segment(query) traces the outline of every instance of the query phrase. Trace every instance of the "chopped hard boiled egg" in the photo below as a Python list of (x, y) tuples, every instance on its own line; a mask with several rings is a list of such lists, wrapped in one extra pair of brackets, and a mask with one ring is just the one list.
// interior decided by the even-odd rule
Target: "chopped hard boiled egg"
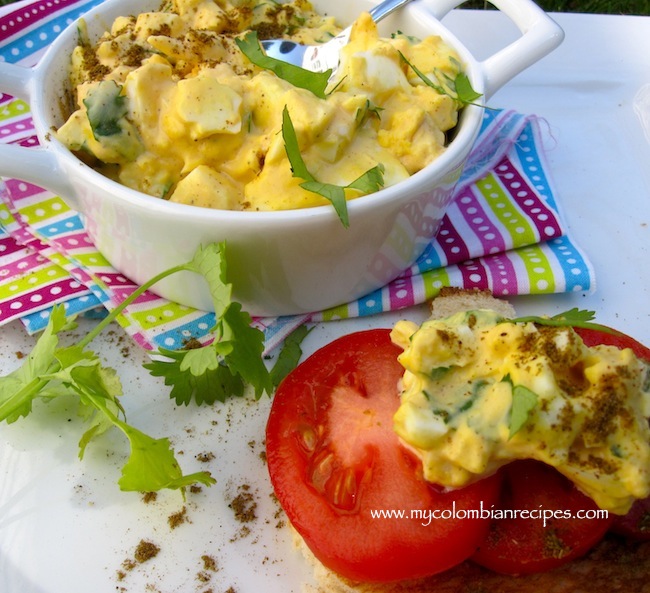
[(177, 125), (174, 132), (180, 136), (187, 133), (192, 140), (199, 140), (219, 133), (228, 134), (237, 134), (242, 128), (241, 112), (242, 98), (237, 92), (210, 76), (199, 76), (179, 81), (170, 102), (174, 107), (173, 113), (177, 119)]
[[(425, 167), (445, 150), (446, 132), (456, 126), (461, 103), (452, 92), (441, 92), (439, 80), (452, 80), (461, 72), (457, 54), (438, 37), (414, 40), (397, 33), (392, 39), (381, 38), (371, 17), (365, 13), (354, 23), (350, 43), (343, 51), (341, 66), (330, 82), (324, 97), (290, 83), (273, 72), (253, 64), (236, 43), (246, 31), (255, 30), (259, 39), (285, 37), (308, 43), (325, 42), (340, 31), (331, 18), (318, 15), (306, 0), (292, 0), (284, 5), (271, 0), (173, 0), (156, 11), (118, 18), (94, 46), (83, 35), (71, 59), (70, 79), (75, 93), (76, 107), (57, 133), (60, 140), (102, 173), (134, 189), (165, 199), (212, 208), (242, 210), (280, 210), (328, 204), (325, 197), (301, 187), (302, 179), (295, 177), (282, 137), (282, 110), (288, 109), (306, 168), (319, 182), (346, 187), (368, 171), (381, 165), (383, 186), (393, 185)], [(373, 190), (345, 189), (346, 199), (353, 199)], [(430, 87), (414, 74), (411, 64), (436, 83)]]
[(394, 418), (396, 434), (422, 458), (425, 479), (454, 489), (494, 472), (512, 460), (530, 458), (552, 465), (602, 508), (623, 515), (635, 499), (650, 496), (650, 387), (648, 366), (630, 350), (607, 346), (587, 347), (571, 327), (556, 327), (508, 321), (492, 310), (462, 312), (444, 319), (427, 321), (420, 327), (405, 321), (396, 324), (391, 339), (405, 350), (399, 358), (405, 369), (400, 406)]

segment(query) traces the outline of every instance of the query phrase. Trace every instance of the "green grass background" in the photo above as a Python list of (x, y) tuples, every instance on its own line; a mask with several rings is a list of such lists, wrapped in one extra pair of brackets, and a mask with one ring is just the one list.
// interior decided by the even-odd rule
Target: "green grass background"
[[(644, 15), (650, 17), (650, 0), (537, 0), (537, 2), (544, 10), (552, 12), (576, 12), (608, 14)], [(490, 8), (489, 4), (483, 0), (469, 0), (463, 4), (462, 8)], [(10, 4), (16, 0), (0, 0), (0, 6)]]
[[(549, 12), (573, 12), (606, 14), (637, 15), (650, 16), (650, 0), (536, 0), (539, 5), (545, 10)], [(489, 4), (483, 0), (471, 0), (462, 5), (463, 8), (490, 8)]]

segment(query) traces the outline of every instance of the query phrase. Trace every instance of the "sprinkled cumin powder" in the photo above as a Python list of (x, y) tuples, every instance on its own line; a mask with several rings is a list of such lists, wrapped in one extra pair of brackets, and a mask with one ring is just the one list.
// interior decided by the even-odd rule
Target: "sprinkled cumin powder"
[(145, 492), (142, 497), (142, 501), (146, 504), (148, 504), (156, 501), (158, 496), (157, 492), (153, 491), (154, 492)]
[(257, 504), (252, 493), (250, 491), (250, 485), (245, 484), (240, 487), (240, 492), (231, 502), (229, 506), (234, 512), (237, 520), (242, 523), (248, 523), (253, 521), (257, 518), (256, 514)]
[(122, 563), (122, 569), (117, 572), (117, 578), (119, 582), (126, 578), (126, 574), (136, 568), (137, 565), (145, 562), (157, 556), (160, 550), (159, 546), (147, 540), (141, 540), (136, 547), (133, 558), (127, 558)]
[(145, 58), (149, 57), (150, 53), (146, 49), (140, 45), (136, 44), (130, 46), (127, 51), (123, 58), (124, 65), (136, 68), (140, 66), (142, 62)]
[(141, 540), (136, 548), (134, 555), (136, 562), (141, 563), (145, 562), (155, 557), (159, 553), (160, 549), (157, 545), (149, 541)]
[(187, 509), (184, 505), (181, 510), (175, 513), (171, 514), (168, 518), (168, 524), (172, 530), (186, 522), (187, 518)]
[(110, 68), (101, 64), (96, 54), (94, 49), (89, 46), (85, 45), (81, 47), (82, 54), (83, 68), (87, 71), (91, 80), (101, 80), (110, 73)]
[(211, 556), (206, 554), (201, 556), (201, 560), (203, 561), (203, 566), (205, 570), (208, 570), (214, 572), (217, 570), (217, 563), (215, 559)]

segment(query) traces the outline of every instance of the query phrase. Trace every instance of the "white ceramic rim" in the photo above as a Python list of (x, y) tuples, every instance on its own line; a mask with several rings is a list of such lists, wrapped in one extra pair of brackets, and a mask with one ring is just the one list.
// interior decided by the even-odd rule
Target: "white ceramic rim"
[[(472, 145), (480, 129), (484, 96), (484, 78), (479, 65), (460, 41), (454, 36), (425, 9), (422, 15), (437, 27), (432, 33), (439, 34), (448, 41), (461, 56), (466, 70), (474, 88), (483, 95), (475, 105), (466, 106), (461, 112), (458, 124), (452, 131), (454, 136), (443, 153), (430, 164), (400, 183), (348, 201), (348, 212), (351, 219), (362, 214), (366, 209), (380, 207), (384, 202), (398, 200), (402, 194), (410, 195), (417, 192), (419, 187), (429, 187), (465, 160), (468, 145)], [(137, 191), (105, 176), (82, 161), (52, 134), (47, 134), (43, 139), (43, 145), (54, 150), (59, 158), (72, 159), (71, 165), (79, 167), (88, 185), (101, 187), (105, 191), (119, 195), (120, 199), (134, 206), (146, 209), (155, 208), (158, 215), (166, 213), (176, 218), (195, 218), (198, 208), (169, 201)], [(289, 222), (336, 216), (333, 206), (325, 205), (275, 211), (244, 211), (201, 208), (198, 212), (202, 218), (213, 218), (234, 223), (284, 224)], [(74, 23), (58, 37), (35, 69), (38, 78), (40, 97), (48, 83), (46, 74), (49, 62), (56, 58), (57, 50), (69, 42), (69, 38), (77, 34)], [(37, 130), (47, 130), (51, 129), (50, 115), (44, 105), (42, 111), (33, 115), (41, 122)], [(93, 8), (82, 17), (89, 20), (104, 14), (111, 5), (110, 0)], [(400, 10), (418, 10), (417, 2), (406, 6)]]
[[(75, 192), (60, 191), (73, 188), (63, 178), (71, 172), (90, 188), (95, 187), (109, 193), (130, 206), (150, 212), (154, 207), (158, 216), (168, 215), (185, 220), (197, 219), (218, 220), (236, 225), (252, 224), (277, 225), (305, 222), (312, 224), (337, 216), (331, 205), (279, 211), (238, 211), (199, 209), (183, 204), (172, 203), (127, 187), (102, 175), (81, 161), (51, 134), (53, 124), (50, 105), (45, 105), (46, 91), (57, 91), (53, 83), (60, 79), (56, 76), (48, 76), (48, 66), (55, 62), (61, 51), (76, 42), (76, 26), (73, 22), (53, 43), (35, 68), (29, 69), (0, 62), (0, 76), (11, 91), (20, 91), (30, 105), (37, 133), (43, 146), (38, 150), (8, 145), (0, 145), (0, 174), (22, 178), (67, 196), (73, 207), (77, 206)], [(440, 35), (458, 51), (473, 86), (483, 97), (463, 110), (454, 138), (443, 153), (434, 162), (402, 182), (347, 202), (351, 221), (373, 208), (381, 207), (387, 202), (396, 202), (432, 187), (463, 163), (480, 129), (483, 104), (498, 88), (556, 47), (563, 40), (563, 33), (559, 26), (531, 0), (492, 0), (515, 24), (522, 34), (521, 38), (479, 63), (466, 48), (439, 20), (463, 0), (418, 0), (403, 7), (400, 11), (414, 11), (412, 21), (431, 23), (431, 33)], [(94, 7), (82, 16), (85, 20), (96, 19), (106, 29), (114, 16), (134, 11), (123, 10), (129, 5), (123, 0), (109, 0)], [(146, 9), (154, 0), (149, 0), (141, 8)]]

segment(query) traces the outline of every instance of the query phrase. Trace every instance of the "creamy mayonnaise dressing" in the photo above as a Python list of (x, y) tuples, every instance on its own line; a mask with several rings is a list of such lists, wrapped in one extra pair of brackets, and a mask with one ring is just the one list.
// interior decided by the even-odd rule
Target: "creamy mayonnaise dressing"
[[(316, 180), (345, 187), (378, 164), (384, 167), (384, 187), (398, 183), (434, 160), (445, 148), (445, 132), (457, 125), (459, 102), (446, 91), (461, 69), (457, 54), (437, 36), (417, 41), (398, 33), (391, 39), (381, 39), (368, 13), (355, 22), (350, 43), (343, 51), (342, 62), (323, 99), (251, 63), (234, 41), (246, 31), (256, 30), (260, 39), (283, 36), (307, 43), (324, 42), (340, 31), (331, 17), (320, 17), (305, 0), (279, 4), (270, 0), (173, 0), (156, 11), (118, 18), (94, 46), (83, 39), (73, 53), (70, 73), (76, 108), (57, 133), (60, 140), (102, 173), (134, 189), (172, 201), (212, 208), (242, 210), (279, 210), (328, 204), (326, 199), (299, 186), (305, 180), (293, 176), (281, 132), (283, 108), (288, 108), (305, 165)], [(429, 87), (401, 57), (400, 53), (439, 88)], [(367, 193), (364, 189), (347, 189), (348, 200)]]
[(554, 466), (604, 509), (624, 514), (635, 499), (650, 495), (650, 378), (648, 366), (637, 358), (631, 350), (607, 346), (587, 347), (571, 328), (509, 322), (493, 311), (478, 310), (459, 313), (444, 319), (426, 321), (421, 327), (403, 320), (394, 327), (391, 338), (405, 350), (398, 358), (405, 368), (401, 404), (395, 416), (395, 431), (422, 459), (425, 479), (451, 488), (460, 487), (493, 472), (511, 460), (529, 458)]

